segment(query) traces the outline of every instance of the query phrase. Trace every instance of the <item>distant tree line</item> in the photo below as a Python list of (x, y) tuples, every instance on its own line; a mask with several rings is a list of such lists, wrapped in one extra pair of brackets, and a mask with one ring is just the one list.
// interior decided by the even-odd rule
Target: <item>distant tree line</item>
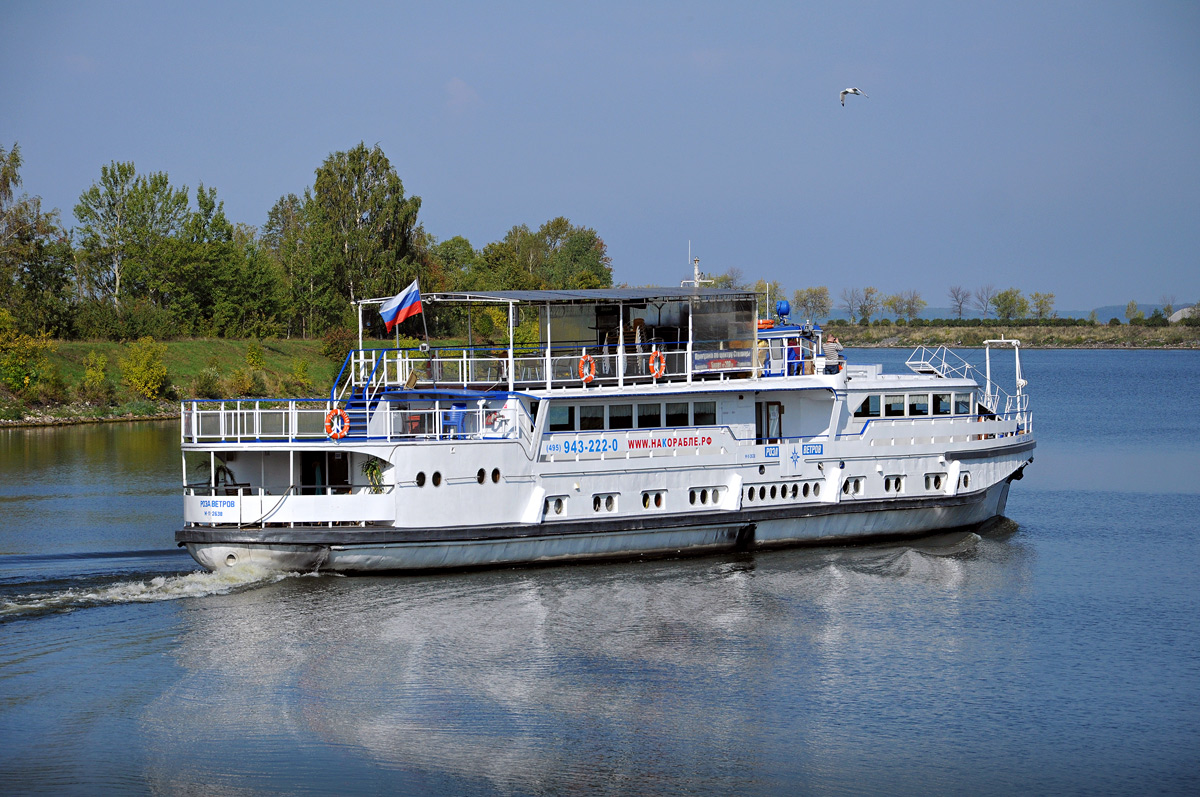
[[(439, 241), (425, 231), (418, 218), (422, 199), (406, 194), (402, 181), (381, 149), (360, 144), (346, 151), (331, 153), (316, 170), (313, 186), (278, 199), (261, 228), (228, 220), (215, 188), (174, 185), (165, 172), (140, 173), (130, 161), (101, 166), (99, 179), (81, 193), (74, 211), (79, 226), (68, 231), (57, 210), (43, 211), (39, 196), (18, 195), (22, 161), (18, 144), (0, 152), (0, 304), (21, 334), (70, 339), (136, 339), (142, 337), (312, 337), (355, 324), (354, 300), (392, 296), (417, 277), (424, 291), (611, 287), (611, 265), (604, 242), (595, 230), (555, 217), (535, 230), (517, 224), (502, 239), (477, 249), (462, 235)], [(463, 320), (448, 312), (427, 314), (431, 333), (460, 333)], [(363, 316), (380, 328), (377, 313)]]

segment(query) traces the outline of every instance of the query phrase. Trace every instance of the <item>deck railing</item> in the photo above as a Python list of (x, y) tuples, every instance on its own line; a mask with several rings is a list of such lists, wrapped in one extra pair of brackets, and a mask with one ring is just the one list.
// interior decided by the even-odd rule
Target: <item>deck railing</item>
[(696, 378), (746, 376), (754, 372), (754, 352), (744, 341), (714, 340), (690, 344), (652, 341), (638, 344), (599, 346), (568, 345), (523, 347), (512, 350), (492, 348), (362, 349), (349, 352), (329, 397), (336, 402), (353, 397), (371, 397), (385, 389), (412, 385), (470, 389), (548, 389), (578, 387), (582, 384), (619, 384), (657, 380), (661, 382), (686, 382)]

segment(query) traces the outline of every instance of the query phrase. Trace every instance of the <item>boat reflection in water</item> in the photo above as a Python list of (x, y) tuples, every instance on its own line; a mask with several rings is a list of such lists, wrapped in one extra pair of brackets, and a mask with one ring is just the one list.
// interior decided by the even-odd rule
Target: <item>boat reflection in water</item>
[[(175, 654), (186, 675), (145, 714), (153, 783), (164, 792), (200, 787), (233, 791), (255, 783), (256, 771), (275, 770), (270, 787), (300, 790), (374, 788), (374, 776), (392, 787), (558, 793), (585, 782), (642, 789), (781, 787), (806, 771), (836, 784), (839, 769), (863, 763), (868, 726), (855, 726), (876, 712), (921, 712), (920, 706), (879, 705), (905, 679), (917, 693), (947, 673), (969, 670), (971, 630), (959, 615), (958, 594), (991, 590), (976, 574), (1022, 566), (1023, 548), (1007, 540), (1007, 529), (948, 534), (900, 546), (804, 549), (726, 558), (432, 576), (290, 579), (251, 592), (207, 598), (203, 605), (185, 606), (187, 629)], [(296, 751), (295, 783), (281, 783), (277, 766), (263, 766), (282, 749)], [(902, 759), (913, 740), (899, 739), (894, 749), (873, 752), (868, 771)], [(332, 783), (328, 766), (340, 763), (365, 781)], [(215, 762), (207, 756), (228, 756), (232, 737), (239, 739), (237, 757)], [(366, 760), (372, 766), (347, 768), (345, 758)], [(872, 680), (886, 675), (888, 692)]]

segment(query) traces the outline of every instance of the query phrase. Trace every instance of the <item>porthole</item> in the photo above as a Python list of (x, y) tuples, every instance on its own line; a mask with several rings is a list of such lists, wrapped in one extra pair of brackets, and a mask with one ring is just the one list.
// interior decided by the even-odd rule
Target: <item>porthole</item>
[(760, 465), (758, 469), (758, 471), (760, 475), (764, 475), (765, 473), (765, 465)]
[(493, 483), (498, 483), (500, 480), (500, 472), (498, 468), (494, 468), (491, 473), (491, 479)]
[(423, 487), (426, 481), (426, 477), (424, 472), (419, 472), (416, 477), (416, 485), (419, 487)]
[(773, 501), (777, 496), (777, 489), (775, 485), (772, 485), (770, 489), (770, 497)]
[(642, 493), (643, 504), (643, 508), (649, 509), (650, 504), (650, 493)]
[(696, 502), (697, 496), (695, 490), (689, 490), (689, 501), (693, 506)]
[(802, 496), (805, 498), (809, 497), (810, 490), (810, 486), (808, 483), (804, 483), (802, 489)]
[(891, 492), (892, 486), (892, 481), (890, 477), (886, 477), (884, 486), (885, 488), (885, 492)]
[(927, 475), (925, 477), (925, 489), (927, 490), (931, 489), (932, 483), (931, 476)]
[(799, 490), (799, 485), (794, 482), (791, 486), (791, 498), (793, 499), (797, 498)]
[(615, 508), (615, 500), (614, 496), (610, 495), (605, 497), (605, 505), (606, 511), (612, 512)]
[(766, 490), (765, 486), (759, 486), (758, 496), (760, 500), (764, 500), (766, 496)]
[(854, 481), (854, 490), (855, 494), (862, 494), (863, 490), (863, 480), (860, 478), (856, 478)]
[(556, 498), (554, 504), (554, 510), (555, 514), (562, 515), (564, 508), (564, 503), (562, 498)]
[(963, 474), (962, 480), (963, 482), (963, 487), (965, 488), (969, 487), (970, 475), (968, 474)]
[(663, 503), (663, 497), (662, 493), (655, 493), (654, 498), (654, 503), (656, 508), (661, 508)]
[(850, 492), (851, 487), (851, 483), (849, 479), (846, 479), (843, 484), (842, 489), (843, 494), (848, 495)]
[(599, 512), (600, 510), (601, 500), (599, 495), (593, 497), (593, 512)]
[(751, 502), (755, 499), (755, 489), (752, 487), (748, 489), (747, 496), (747, 500)]
[(715, 505), (719, 500), (719, 492), (717, 489), (713, 489), (711, 493), (711, 500)]
[(941, 489), (942, 485), (942, 478), (939, 474), (934, 477), (933, 483), (934, 489)]
[(702, 489), (700, 495), (701, 505), (707, 505), (709, 498), (709, 494), (707, 489)]
[(820, 482), (813, 485), (812, 495), (815, 497), (819, 496), (821, 487)]
[(543, 512), (544, 515), (549, 514), (550, 510), (550, 504), (549, 499), (545, 499), (544, 503)]
[(477, 482), (480, 484), (484, 484), (486, 480), (486, 472), (484, 468), (480, 468), (477, 473)]
[(440, 485), (442, 481), (442, 477), (440, 472), (434, 472), (431, 479), (432, 485), (436, 487)]

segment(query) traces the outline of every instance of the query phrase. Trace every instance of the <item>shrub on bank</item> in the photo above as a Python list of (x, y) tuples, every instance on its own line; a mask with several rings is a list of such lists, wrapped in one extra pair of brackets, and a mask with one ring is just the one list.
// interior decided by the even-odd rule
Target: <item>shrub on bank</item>
[(157, 342), (149, 335), (127, 345), (127, 355), (120, 363), (125, 384), (136, 394), (153, 401), (165, 396), (169, 390), (168, 372), (164, 360), (167, 350), (166, 344)]

